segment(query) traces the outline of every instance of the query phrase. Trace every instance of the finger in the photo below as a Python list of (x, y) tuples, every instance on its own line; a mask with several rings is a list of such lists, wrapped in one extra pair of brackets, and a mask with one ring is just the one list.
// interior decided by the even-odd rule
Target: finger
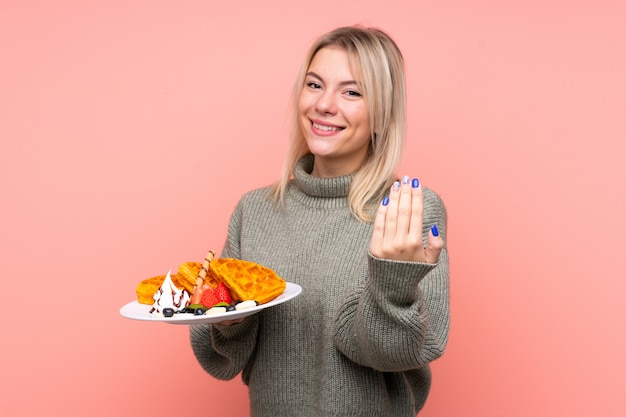
[(409, 235), (418, 239), (420, 248), (422, 247), (422, 235), (423, 213), (423, 191), (418, 179), (414, 178), (411, 183), (411, 216), (409, 230)]
[(217, 324), (225, 326), (230, 326), (236, 324), (238, 324), (244, 321), (245, 317), (241, 317), (241, 318), (229, 320), (224, 320), (217, 323)]
[(444, 245), (443, 239), (440, 235), (439, 231), (436, 224), (430, 228), (428, 236), (428, 244), (425, 250), (425, 259), (427, 263), (437, 263), (439, 259), (440, 254), (443, 249)]
[(384, 239), (385, 231), (385, 220), (386, 214), (388, 207), (389, 199), (386, 195), (380, 204), (378, 209), (374, 220), (372, 237), (370, 243), (370, 252), (373, 256), (381, 257), (380, 248)]
[(409, 178), (408, 176), (403, 176), (398, 200), (397, 217), (397, 224), (395, 236), (396, 244), (404, 246), (409, 239), (409, 235), (412, 212), (412, 190)]
[(389, 195), (389, 201), (385, 215), (385, 233), (383, 245), (391, 245), (396, 234), (398, 223), (398, 208), (400, 197), (401, 183), (397, 180), (392, 186)]

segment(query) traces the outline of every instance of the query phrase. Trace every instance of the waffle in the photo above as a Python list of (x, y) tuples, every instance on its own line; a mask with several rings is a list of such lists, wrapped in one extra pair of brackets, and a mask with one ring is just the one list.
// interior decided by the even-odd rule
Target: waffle
[[(188, 292), (192, 294), (202, 267), (202, 263), (198, 262), (185, 262), (179, 266), (178, 272), (177, 274), (181, 283)], [(210, 285), (214, 288), (220, 283), (209, 277), (204, 278), (204, 282)]]
[(196, 281), (199, 272), (201, 268), (201, 263), (195, 262), (185, 262), (179, 266), (177, 273), (181, 281), (185, 284), (185, 288), (190, 292), (192, 291)]
[(271, 269), (253, 262), (230, 258), (217, 258), (210, 263), (207, 275), (207, 280), (211, 281), (222, 282), (228, 287), (233, 298), (239, 301), (254, 300), (261, 304), (267, 303), (279, 295), (283, 293), (286, 287), (286, 282), (281, 278)]

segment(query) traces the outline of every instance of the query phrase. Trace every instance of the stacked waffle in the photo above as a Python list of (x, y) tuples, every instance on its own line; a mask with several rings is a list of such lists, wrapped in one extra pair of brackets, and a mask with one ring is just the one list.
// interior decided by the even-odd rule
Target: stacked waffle
[(219, 258), (210, 263), (206, 279), (212, 285), (222, 282), (228, 287), (234, 299), (238, 301), (254, 300), (261, 304), (267, 303), (279, 295), (283, 293), (286, 288), (286, 282), (281, 278), (271, 269), (253, 262), (230, 258)]

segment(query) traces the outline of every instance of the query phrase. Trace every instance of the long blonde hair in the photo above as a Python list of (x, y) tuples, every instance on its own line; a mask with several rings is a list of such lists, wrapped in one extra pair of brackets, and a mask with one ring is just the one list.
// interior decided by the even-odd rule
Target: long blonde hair
[(274, 185), (271, 195), (274, 200), (283, 204), (287, 187), (299, 159), (310, 153), (298, 120), (297, 104), (309, 66), (317, 52), (324, 47), (335, 46), (342, 48), (347, 52), (353, 68), (353, 73), (359, 82), (368, 106), (370, 121), (371, 140), (367, 157), (361, 168), (355, 173), (348, 197), (349, 206), (353, 214), (360, 220), (369, 222), (373, 221), (374, 209), (394, 180), (396, 170), (400, 162), (404, 142), (406, 126), (406, 92), (403, 57), (395, 42), (385, 33), (379, 29), (352, 26), (338, 28), (320, 37), (310, 48), (305, 61), (300, 70), (293, 92), (293, 108), (291, 124), (291, 139), (280, 180)]

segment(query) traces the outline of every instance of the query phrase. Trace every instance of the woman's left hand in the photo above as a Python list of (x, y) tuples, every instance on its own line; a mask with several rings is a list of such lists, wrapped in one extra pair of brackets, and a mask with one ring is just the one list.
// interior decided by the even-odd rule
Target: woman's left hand
[(372, 237), (369, 250), (372, 255), (379, 258), (395, 260), (429, 263), (437, 263), (444, 245), (442, 237), (438, 234), (437, 225), (433, 225), (428, 233), (427, 246), (423, 245), (422, 231), (423, 221), (423, 192), (418, 180), (414, 178), (411, 182), (406, 175), (402, 180), (393, 184), (388, 197), (384, 198), (378, 210), (375, 218)]

